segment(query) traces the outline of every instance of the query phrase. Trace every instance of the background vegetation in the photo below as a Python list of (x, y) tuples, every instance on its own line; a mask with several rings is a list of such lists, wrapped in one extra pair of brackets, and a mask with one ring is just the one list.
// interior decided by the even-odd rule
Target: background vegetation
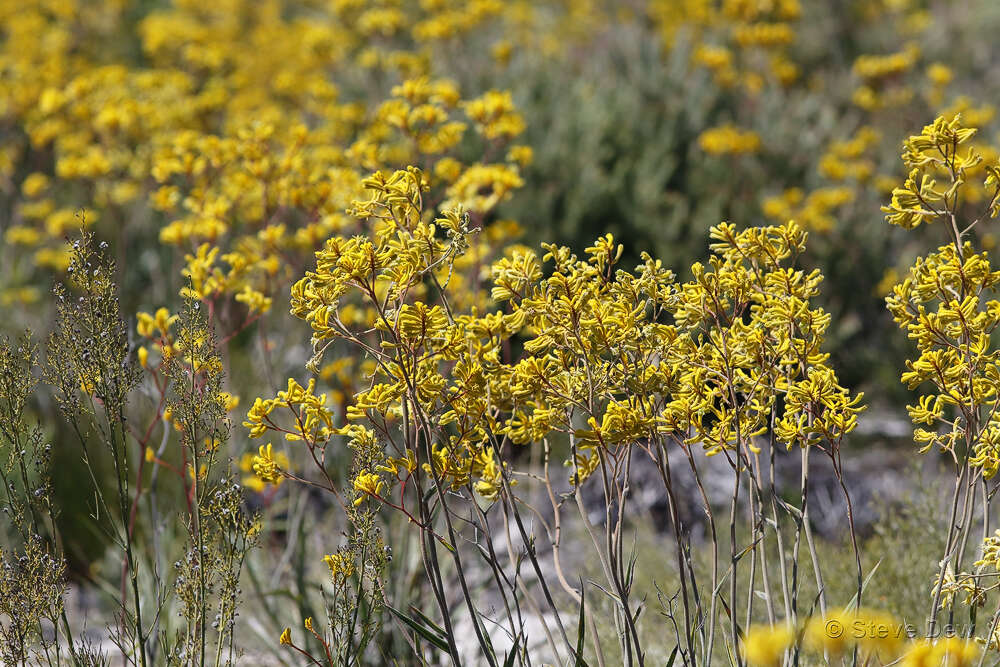
[[(944, 243), (992, 251), (997, 232), (984, 221), (956, 239), (924, 223), (905, 233), (883, 219), (913, 165), (899, 161), (902, 142), (939, 116), (979, 130), (960, 142), (983, 157), (962, 167), (960, 201), (950, 192), (941, 207), (968, 225), (993, 203), (988, 169), (997, 163), (995, 42), (1000, 6), (987, 0), (650, 0), (646, 1), (348, 0), (0, 0), (0, 362), (7, 528), (0, 591), (38, 591), (1, 609), (6, 662), (180, 664), (235, 661), (321, 664), (534, 661), (740, 663), (751, 624), (793, 620), (851, 604), (860, 570), (868, 603), (921, 625), (949, 600), (944, 582), (979, 581), (989, 516), (990, 396), (967, 387), (977, 416), (948, 417), (963, 404), (927, 406), (941, 438), (891, 429), (920, 391), (899, 378), (925, 350), (895, 325), (884, 301), (920, 256)], [(705, 378), (647, 377), (597, 344), (552, 353), (541, 339), (560, 311), (541, 297), (553, 275), (566, 275), (589, 303), (629, 303), (627, 280), (651, 283), (649, 326), (677, 327), (695, 343), (713, 329), (658, 293), (706, 289), (694, 264), (722, 277), (754, 271), (718, 245), (770, 243), (717, 231), (722, 221), (780, 239), (788, 253), (766, 270), (822, 271), (823, 283), (778, 293), (760, 283), (763, 312), (778, 302), (816, 317), (793, 336), (815, 354), (786, 376), (790, 384), (826, 371), (844, 422), (796, 437), (828, 454), (808, 491), (800, 458), (732, 498), (734, 478), (750, 484), (746, 407), (733, 406), (736, 429), (723, 434), (726, 398), (670, 431), (701, 433), (682, 448), (656, 428), (635, 426), (611, 449), (586, 444), (613, 405), (656, 396), (661, 419), (677, 388), (705, 384)], [(578, 413), (538, 388), (518, 393), (519, 363), (545, 355), (583, 374), (598, 370), (612, 379)], [(407, 339), (434, 382), (374, 396), (407, 363), (399, 327), (419, 301), (424, 331), (439, 329), (448, 344)], [(628, 323), (643, 365), (713, 363), (706, 350), (677, 348), (668, 335)], [(381, 253), (370, 295), (338, 277), (363, 236)], [(792, 405), (789, 387), (774, 379), (758, 437), (768, 449)], [(471, 436), (427, 396), (488, 394), (486, 407), (465, 406)], [(751, 601), (767, 568), (786, 586), (777, 619)], [(667, 453), (697, 452), (692, 481), (659, 479)], [(677, 632), (680, 592), (710, 589), (689, 630)], [(718, 310), (767, 329), (767, 315), (735, 299)], [(778, 532), (752, 522), (772, 496), (781, 500)], [(886, 453), (878, 464), (844, 472), (871, 447)], [(862, 392), (869, 411), (855, 430), (849, 401)], [(663, 563), (661, 553), (677, 541), (693, 561)], [(961, 512), (983, 518), (974, 530), (951, 510), (962, 488)], [(896, 489), (870, 472), (906, 469)], [(733, 468), (708, 462), (734, 441)], [(990, 313), (988, 280), (974, 292), (980, 312)], [(824, 531), (816, 502), (844, 520)], [(790, 571), (813, 572), (816, 561), (828, 564), (822, 582)], [(581, 485), (571, 472), (615, 472)], [(510, 633), (491, 627), (506, 602)]]

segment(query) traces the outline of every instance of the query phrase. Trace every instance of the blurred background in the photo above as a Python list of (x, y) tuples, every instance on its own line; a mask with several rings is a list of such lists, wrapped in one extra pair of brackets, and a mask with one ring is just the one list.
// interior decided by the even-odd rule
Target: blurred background
[[(430, 176), (430, 203), (461, 202), (472, 212), (486, 258), (513, 244), (561, 243), (579, 252), (607, 232), (625, 245), (624, 267), (648, 253), (686, 280), (692, 263), (708, 258), (708, 227), (727, 220), (741, 227), (796, 220), (811, 233), (802, 264), (826, 275), (818, 303), (833, 316), (827, 347), (844, 386), (865, 392), (870, 407), (852, 447), (911, 448), (905, 406), (910, 396), (898, 379), (912, 348), (885, 311), (883, 298), (919, 252), (946, 242), (937, 228), (907, 235), (885, 223), (880, 208), (903, 178), (900, 141), (940, 115), (962, 113), (966, 125), (979, 128), (977, 150), (996, 161), (1000, 4), (992, 0), (621, 0), (380, 0), (0, 0), (0, 333), (14, 335), (29, 327), (41, 341), (54, 318), (50, 290), (69, 266), (67, 240), (89, 228), (116, 259), (123, 314), (150, 360), (137, 420), (157, 414), (155, 327), (143, 329), (140, 313), (177, 312), (182, 288), (193, 284), (217, 317), (217, 332), (225, 341), (226, 388), (237, 396), (229, 454), (244, 474), (250, 504), (265, 511), (269, 544), (279, 563), (251, 574), (276, 600), (308, 610), (307, 571), (330, 545), (308, 527), (322, 524), (313, 497), (255, 483), (245, 454), (256, 449), (239, 424), (255, 396), (269, 396), (290, 377), (307, 377), (309, 326), (288, 316), (290, 285), (314, 264), (313, 253), (329, 235), (353, 231), (344, 212), (370, 171), (418, 165)], [(72, 570), (96, 577), (108, 545), (85, 527), (86, 506), (73, 500), (80, 464), (50, 398), (40, 391), (32, 407), (53, 444), (54, 478)], [(335, 361), (319, 372), (321, 386), (341, 410), (353, 392), (354, 365)], [(254, 629), (272, 639), (280, 614), (271, 609)], [(473, 289), (489, 280), (488, 262), (469, 271)], [(983, 248), (996, 245), (989, 227), (976, 230)]]

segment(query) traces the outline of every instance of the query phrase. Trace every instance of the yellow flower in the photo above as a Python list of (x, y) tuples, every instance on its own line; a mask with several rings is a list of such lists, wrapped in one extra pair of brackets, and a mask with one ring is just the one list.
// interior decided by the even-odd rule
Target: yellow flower
[(270, 310), (272, 302), (271, 298), (258, 291), (253, 289), (249, 286), (245, 286), (242, 291), (236, 294), (235, 300), (246, 305), (250, 313), (265, 313)]
[(854, 61), (853, 72), (861, 78), (867, 80), (880, 79), (899, 74), (912, 68), (920, 54), (919, 47), (911, 46), (899, 52), (886, 55), (861, 55)]
[(230, 392), (222, 391), (219, 395), (219, 399), (224, 409), (228, 412), (232, 411), (239, 406), (240, 398), (238, 395), (231, 394)]
[(832, 612), (823, 617), (815, 616), (807, 622), (803, 637), (805, 646), (816, 652), (836, 656), (845, 652), (849, 644), (855, 640), (852, 632), (854, 617), (852, 613), (843, 610)]
[(33, 198), (39, 195), (49, 184), (49, 179), (44, 173), (35, 172), (28, 175), (22, 184), (22, 192), (26, 197)]
[(15, 245), (27, 245), (25, 246), (37, 245), (42, 239), (42, 235), (38, 230), (33, 227), (22, 225), (14, 225), (9, 227), (4, 234), (4, 239), (8, 244)]
[(698, 143), (705, 152), (715, 155), (753, 153), (760, 149), (761, 142), (759, 136), (754, 132), (741, 130), (730, 124), (705, 130), (698, 138)]
[(882, 612), (865, 609), (855, 611), (852, 627), (849, 631), (857, 638), (859, 647), (862, 653), (870, 658), (876, 658), (879, 662), (887, 663), (899, 657), (903, 647), (903, 643), (906, 638), (905, 627), (891, 615)]
[(72, 257), (71, 250), (65, 246), (61, 248), (40, 248), (34, 255), (34, 263), (40, 267), (47, 267), (59, 271), (64, 271), (69, 267)]
[(353, 503), (357, 506), (361, 504), (367, 496), (380, 496), (385, 488), (385, 484), (376, 473), (368, 472), (360, 472), (353, 482), (353, 489), (360, 493)]
[(494, 59), (501, 65), (506, 65), (510, 60), (513, 50), (512, 44), (506, 40), (502, 40), (495, 43), (491, 47), (491, 53)]
[(928, 78), (935, 86), (947, 86), (952, 80), (954, 75), (952, 69), (943, 63), (936, 62), (929, 65), (926, 72)]
[(747, 630), (743, 640), (743, 655), (750, 667), (772, 667), (780, 664), (785, 651), (792, 645), (795, 639), (795, 634), (792, 628), (788, 626), (752, 626)]
[(525, 127), (524, 119), (516, 110), (509, 91), (503, 91), (491, 90), (480, 97), (464, 103), (465, 110), (468, 115), (476, 124), (480, 132), (488, 139), (507, 138), (512, 138), (522, 133)]
[(168, 336), (171, 327), (178, 319), (178, 315), (171, 315), (166, 308), (160, 307), (153, 316), (145, 312), (139, 312), (137, 315), (137, 333), (144, 338), (151, 338), (161, 336)]
[(898, 664), (902, 667), (971, 667), (979, 662), (980, 650), (976, 644), (970, 641), (956, 637), (947, 637), (937, 641), (923, 640), (914, 642), (906, 652)]
[(280, 484), (283, 479), (281, 467), (273, 452), (272, 446), (269, 442), (268, 444), (260, 447), (257, 455), (252, 458), (252, 468), (254, 473), (258, 479), (265, 483), (276, 485)]
[(511, 147), (507, 155), (507, 160), (518, 164), (523, 167), (529, 166), (532, 163), (534, 155), (531, 146), (517, 145)]
[(353, 561), (348, 553), (338, 553), (331, 555), (327, 555), (323, 557), (323, 561), (327, 564), (334, 579), (339, 576), (349, 577), (352, 576), (355, 570)]

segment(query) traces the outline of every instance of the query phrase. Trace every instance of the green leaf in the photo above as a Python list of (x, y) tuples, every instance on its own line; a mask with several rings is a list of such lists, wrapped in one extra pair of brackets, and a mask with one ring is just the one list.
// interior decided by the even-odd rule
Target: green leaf
[(581, 583), (580, 589), (581, 593), (580, 614), (578, 624), (578, 636), (575, 654), (575, 667), (589, 667), (583, 656), (584, 652), (586, 628), (585, 605), (585, 589)]
[(518, 649), (521, 637), (521, 633), (517, 633), (519, 635), (515, 636), (513, 646), (504, 663), (504, 667), (513, 667), (518, 654)]
[[(872, 569), (865, 578), (862, 584), (861, 590), (862, 594), (866, 589), (870, 581), (880, 565), (881, 559), (873, 566)], [(858, 603), (858, 593), (857, 591), (845, 608), (849, 611), (856, 610)]]
[[(431, 644), (440, 650), (449, 653), (450, 648), (443, 632), (435, 632), (440, 629), (435, 623), (435, 631), (405, 613), (396, 609), (390, 605), (386, 604), (386, 608), (394, 615), (405, 624)], [(421, 617), (426, 618), (419, 611), (415, 610)]]
[(437, 634), (442, 638), (446, 638), (447, 636), (446, 630), (425, 614), (418, 608), (411, 606), (410, 609), (422, 622), (428, 626)]

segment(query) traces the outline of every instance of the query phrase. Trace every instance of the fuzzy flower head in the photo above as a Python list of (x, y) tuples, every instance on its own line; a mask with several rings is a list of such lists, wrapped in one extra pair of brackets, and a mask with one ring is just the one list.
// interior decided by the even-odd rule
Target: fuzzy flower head
[(759, 625), (750, 627), (745, 634), (743, 642), (743, 655), (750, 667), (774, 667), (781, 664), (784, 653), (795, 641), (795, 632), (790, 626), (784, 625), (767, 626)]

